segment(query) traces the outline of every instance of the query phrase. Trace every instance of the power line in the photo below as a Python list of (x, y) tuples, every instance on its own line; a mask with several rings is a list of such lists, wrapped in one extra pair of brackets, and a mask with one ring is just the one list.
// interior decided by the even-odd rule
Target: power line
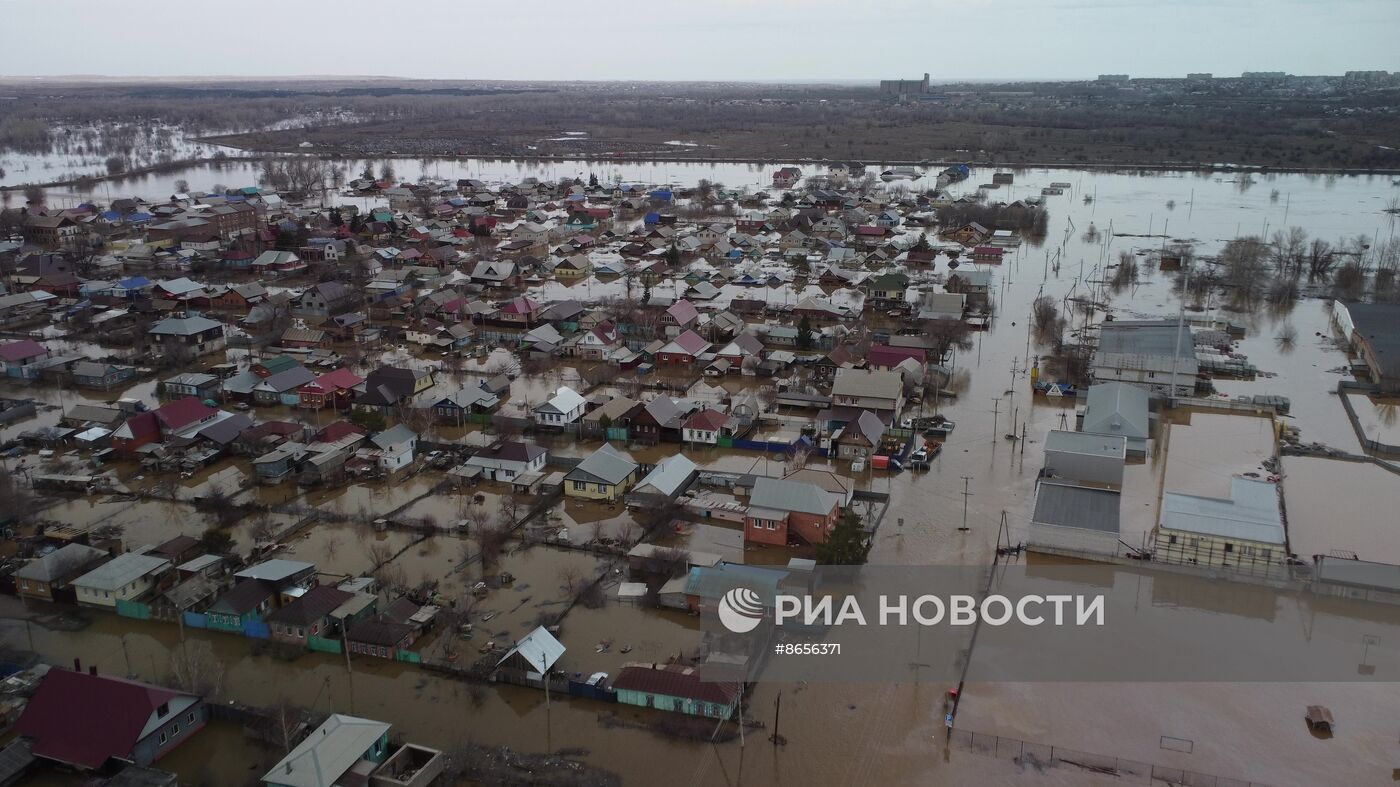
[(964, 532), (970, 530), (967, 524), (968, 506), (968, 498), (973, 495), (968, 490), (968, 485), (971, 479), (969, 476), (960, 476), (964, 482), (963, 501), (963, 517), (962, 526), (957, 529)]

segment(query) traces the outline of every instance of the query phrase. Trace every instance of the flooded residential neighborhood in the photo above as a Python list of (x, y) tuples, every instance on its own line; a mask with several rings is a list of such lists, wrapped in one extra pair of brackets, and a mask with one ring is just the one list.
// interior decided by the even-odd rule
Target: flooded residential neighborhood
[[(1120, 785), (1380, 785), (1400, 780), (1400, 216), (1399, 77), (1392, 72), (1105, 75), (1060, 83), (916, 78), (704, 84), (333, 77), (280, 80), (64, 78), (0, 76), (0, 636), (0, 784), (417, 787), (435, 785)], [(909, 615), (854, 621), (853, 600), (914, 577), (929, 584)], [(1268, 151), (1241, 145), (1234, 128), (1269, 100), (1295, 108)], [(1144, 105), (1207, 113), (1232, 101), (1250, 108), (1195, 132), (1143, 114)], [(1079, 113), (1096, 113), (1103, 135), (1080, 138)], [(1077, 615), (1030, 615), (1073, 598)]]

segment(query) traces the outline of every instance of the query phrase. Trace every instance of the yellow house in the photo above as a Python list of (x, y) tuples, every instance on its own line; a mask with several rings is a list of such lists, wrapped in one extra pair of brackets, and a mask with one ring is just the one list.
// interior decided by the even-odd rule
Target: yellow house
[(564, 480), (564, 491), (566, 495), (581, 499), (614, 501), (620, 499), (637, 481), (640, 468), (638, 464), (609, 445), (604, 444), (567, 474)]
[(591, 269), (591, 262), (585, 254), (575, 254), (560, 261), (554, 268), (554, 275), (560, 279), (576, 279), (587, 275)]

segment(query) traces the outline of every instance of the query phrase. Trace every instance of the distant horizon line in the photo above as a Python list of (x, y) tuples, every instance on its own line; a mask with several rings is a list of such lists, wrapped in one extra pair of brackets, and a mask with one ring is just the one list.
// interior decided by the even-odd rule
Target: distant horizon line
[[(0, 73), (0, 83), (49, 82), (131, 82), (268, 81), (353, 81), (378, 82), (469, 83), (546, 84), (706, 84), (817, 85), (824, 84), (847, 85), (873, 85), (892, 80), (918, 81), (923, 75), (913, 77), (749, 78), (740, 79), (708, 78), (686, 78), (645, 80), (614, 78), (580, 79), (516, 79), (481, 77), (423, 77), (388, 75), (289, 74), (267, 75), (213, 74), (152, 75), (52, 74), (18, 75)], [(1106, 71), (1091, 76), (985, 77), (930, 78), (930, 84), (1011, 83), (1035, 84), (1069, 82), (1094, 82), (1101, 76), (1121, 74), (1125, 72)], [(1227, 74), (1204, 71), (1162, 75), (1137, 75), (1127, 72), (1129, 79), (1160, 80), (1185, 79), (1192, 73), (1205, 73), (1221, 79), (1238, 79), (1245, 73), (1275, 73), (1267, 70)], [(1332, 74), (1297, 74), (1281, 71), (1289, 77), (1343, 77), (1347, 72)], [(1347, 71), (1383, 71), (1391, 73), (1388, 69), (1358, 69)]]

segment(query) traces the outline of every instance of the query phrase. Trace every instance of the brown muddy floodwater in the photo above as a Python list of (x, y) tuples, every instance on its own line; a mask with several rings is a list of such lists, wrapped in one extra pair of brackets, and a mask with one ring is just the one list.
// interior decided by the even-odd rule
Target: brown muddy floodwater
[[(1393, 191), (1386, 177), (1094, 173), (1036, 169), (1017, 173), (1017, 184), (994, 193), (999, 201), (1034, 196), (1053, 180), (1073, 183), (1069, 195), (1047, 198), (1051, 218), (1046, 240), (1027, 243), (991, 269), (998, 319), (953, 361), (970, 383), (939, 409), (958, 424), (929, 473), (858, 473), (858, 486), (893, 495), (870, 557), (872, 564), (988, 564), (998, 541), (1024, 542), (1047, 430), (1073, 427), (1073, 404), (1029, 396), (1028, 357), (1046, 353), (1027, 336), (1031, 304), (1038, 295), (1097, 298), (1118, 318), (1175, 317), (1180, 306), (1169, 275), (1144, 262), (1138, 284), (1116, 291), (1099, 286), (1119, 251), (1144, 252), (1176, 239), (1194, 240), (1198, 256), (1216, 255), (1227, 238), (1296, 226), (1328, 241), (1364, 234), (1394, 235), (1394, 219), (1382, 212)], [(751, 785), (1110, 785), (1124, 780), (1068, 768), (1041, 769), (942, 745), (944, 686), (916, 682), (913, 676), (869, 675), (867, 684), (756, 686), (744, 710), (769, 724), (780, 691), (785, 747), (773, 748), (761, 730), (741, 745), (679, 742), (639, 729), (599, 725), (604, 710), (635, 720), (654, 719), (650, 712), (557, 698), (513, 687), (479, 689), (404, 665), (359, 659), (350, 673), (340, 659), (310, 653), (290, 663), (251, 654), (243, 637), (190, 633), (225, 661), (225, 695), (250, 703), (293, 702), (387, 720), (406, 738), (441, 747), (466, 739), (536, 751), (570, 746), (588, 749), (588, 762), (621, 773), (628, 784)], [(1274, 785), (1389, 784), (1400, 726), (1398, 685), (1004, 684), (966, 687), (957, 727)], [(1354, 453), (1360, 448), (1334, 392), (1347, 358), (1332, 342), (1325, 301), (1308, 298), (1276, 312), (1233, 313), (1212, 302), (1192, 319), (1238, 319), (1248, 330), (1238, 349), (1266, 374), (1252, 380), (1216, 381), (1227, 395), (1283, 394), (1292, 400), (1291, 423), (1309, 440)], [(1395, 560), (1394, 518), (1359, 514), (1388, 510), (1398, 478), (1367, 465), (1288, 459), (1284, 481), (1295, 553), (1345, 547)], [(1225, 474), (1246, 471), (1265, 456), (1258, 423), (1219, 422), (1195, 412), (1168, 440), (1175, 449), (1129, 468), (1124, 506), (1125, 535), (1146, 537), (1163, 483), (1217, 484)], [(610, 604), (600, 609), (574, 608), (563, 626), (567, 669), (614, 671), (631, 656), (653, 658), (686, 648), (695, 622), (684, 616)], [(78, 656), (108, 673), (163, 679), (179, 635), (175, 627), (98, 615), (89, 629), (71, 634), (33, 628), (34, 649), (59, 664)], [(477, 648), (482, 636), (513, 635), (562, 599), (560, 573), (607, 569), (590, 556), (535, 547), (502, 560), (520, 587), (492, 591), (481, 607), (499, 613), (459, 648)], [(431, 473), (404, 482), (313, 493), (298, 501), (353, 517), (382, 514), (414, 500), (433, 486)], [(734, 472), (780, 472), (782, 464), (762, 455), (684, 448), (703, 467)], [(398, 559), (414, 576), (444, 572), (461, 543), (435, 536), (431, 548), (412, 548)], [(511, 388), (512, 407), (539, 400), (576, 373), (562, 369), (557, 376), (522, 378)], [(1338, 735), (1324, 742), (1307, 735), (1300, 716), (1306, 704), (1327, 704), (1338, 718)], [(445, 494), (414, 503), (411, 513), (448, 519), (461, 511), (461, 499)], [(351, 532), (319, 529), (301, 548), (324, 557), (327, 540), (345, 538), (345, 561), (352, 559)], [(534, 294), (547, 301), (610, 292), (591, 283), (582, 288), (544, 287)], [(560, 508), (579, 527), (624, 516), (580, 506)], [(243, 757), (239, 742), (218, 732), (211, 762)], [(259, 487), (244, 494), (261, 502), (281, 502), (297, 492)], [(5, 620), (4, 643), (27, 648), (26, 628)], [(696, 529), (693, 548), (725, 544), (723, 534)], [(58, 418), (47, 408), (35, 421), (5, 427), (3, 437)], [(1163, 748), (1163, 735), (1193, 741), (1193, 754)], [(171, 759), (185, 781), (194, 781), (198, 761)], [(59, 405), (53, 390), (6, 388)], [(246, 783), (253, 768), (222, 774), (220, 784)], [(591, 444), (552, 448), (561, 455), (585, 455)], [(648, 462), (677, 449), (669, 446), (635, 454)], [(1275, 340), (1290, 325), (1298, 336), (1290, 345)], [(1098, 242), (1083, 237), (1090, 224), (1101, 233)]]

